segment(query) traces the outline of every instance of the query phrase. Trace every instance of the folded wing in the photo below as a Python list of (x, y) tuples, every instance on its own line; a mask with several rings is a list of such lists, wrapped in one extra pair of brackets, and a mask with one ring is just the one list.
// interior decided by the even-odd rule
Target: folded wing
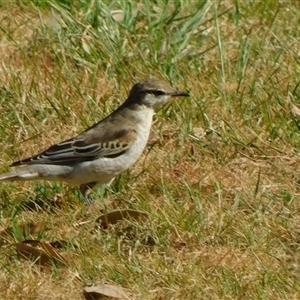
[(136, 140), (136, 131), (132, 129), (115, 130), (112, 132), (105, 132), (105, 134), (99, 135), (96, 129), (89, 131), (87, 131), (76, 137), (54, 145), (42, 152), (29, 158), (15, 162), (10, 166), (37, 164), (70, 165), (85, 161), (91, 161), (102, 157), (113, 158), (120, 156), (128, 150)]

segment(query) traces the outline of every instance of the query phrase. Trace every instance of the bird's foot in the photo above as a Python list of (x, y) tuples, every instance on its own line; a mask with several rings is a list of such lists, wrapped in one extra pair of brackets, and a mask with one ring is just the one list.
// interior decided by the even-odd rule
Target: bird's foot
[(80, 186), (80, 192), (83, 194), (85, 203), (88, 206), (90, 206), (93, 202), (90, 196), (88, 195), (91, 193), (92, 189), (96, 184), (96, 182), (90, 182), (92, 183), (82, 184)]

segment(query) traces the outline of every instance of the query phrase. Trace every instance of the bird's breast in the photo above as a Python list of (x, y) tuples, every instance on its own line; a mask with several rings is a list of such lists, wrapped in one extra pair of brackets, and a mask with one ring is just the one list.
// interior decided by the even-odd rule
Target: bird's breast
[(136, 117), (136, 125), (135, 123), (136, 129), (137, 137), (131, 148), (127, 151), (130, 162), (132, 164), (135, 162), (142, 153), (146, 146), (149, 136), (151, 128), (152, 121), (153, 115), (153, 110), (149, 108), (144, 108), (143, 110), (139, 111), (137, 116)]
[(152, 121), (153, 115), (153, 109), (145, 107), (143, 109), (136, 111), (134, 115), (132, 115), (132, 121), (134, 121), (134, 129), (136, 132), (136, 139), (132, 145), (125, 153), (118, 157), (114, 161), (114, 165), (119, 172), (120, 173), (132, 166), (138, 159), (141, 155), (145, 148), (148, 140), (151, 128)]
[[(80, 178), (73, 178), (73, 181), (90, 182), (95, 181), (101, 183), (107, 183), (116, 176), (132, 166), (138, 159), (144, 150), (146, 146), (151, 128), (153, 114), (153, 110), (145, 108), (144, 110), (136, 112), (138, 113), (131, 117), (135, 122), (134, 129), (137, 135), (136, 139), (129, 149), (120, 155), (119, 156), (110, 158), (106, 157), (101, 157), (98, 159), (93, 161), (81, 163), (75, 173), (81, 175)], [(80, 169), (80, 172), (77, 170)]]

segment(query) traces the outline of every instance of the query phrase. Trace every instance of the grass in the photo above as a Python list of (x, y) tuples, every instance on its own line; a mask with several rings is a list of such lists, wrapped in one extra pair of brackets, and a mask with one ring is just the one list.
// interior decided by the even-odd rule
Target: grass
[[(120, 105), (134, 83), (150, 76), (155, 76), (167, 80), (180, 89), (189, 91), (192, 96), (166, 106), (155, 115), (150, 143), (137, 164), (118, 178), (110, 189), (94, 193), (95, 204), (90, 208), (85, 207), (76, 188), (57, 183), (32, 182), (18, 183), (0, 183), (1, 214), (0, 299), (84, 299), (82, 288), (87, 285), (105, 283), (122, 286), (133, 299), (300, 299), (299, 272), (300, 196), (299, 181), (299, 115), (291, 112), (292, 105), (299, 106), (299, 51), (298, 34), (299, 5), (297, 1), (162, 1), (54, 1), (14, 1), (2, 2), (0, 10), (1, 37), (0, 44), (1, 66), (0, 105), (1, 171), (6, 172), (11, 162), (31, 155), (54, 143), (76, 134), (101, 119)], [(67, 243), (60, 251), (68, 263), (41, 267), (32, 261), (19, 258), (11, 244), (32, 238), (47, 242), (62, 240)], [(95, 220), (101, 213), (126, 208), (149, 213), (147, 222), (122, 221), (105, 231), (95, 225)], [(45, 227), (32, 235), (27, 224), (45, 222)]]

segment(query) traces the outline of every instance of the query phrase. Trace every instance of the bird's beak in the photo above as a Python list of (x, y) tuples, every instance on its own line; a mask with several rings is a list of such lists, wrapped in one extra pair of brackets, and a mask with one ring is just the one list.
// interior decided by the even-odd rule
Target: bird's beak
[(181, 97), (186, 97), (191, 96), (187, 93), (182, 91), (176, 91), (171, 93), (170, 92), (170, 96), (174, 97), (178, 97), (183, 96)]

